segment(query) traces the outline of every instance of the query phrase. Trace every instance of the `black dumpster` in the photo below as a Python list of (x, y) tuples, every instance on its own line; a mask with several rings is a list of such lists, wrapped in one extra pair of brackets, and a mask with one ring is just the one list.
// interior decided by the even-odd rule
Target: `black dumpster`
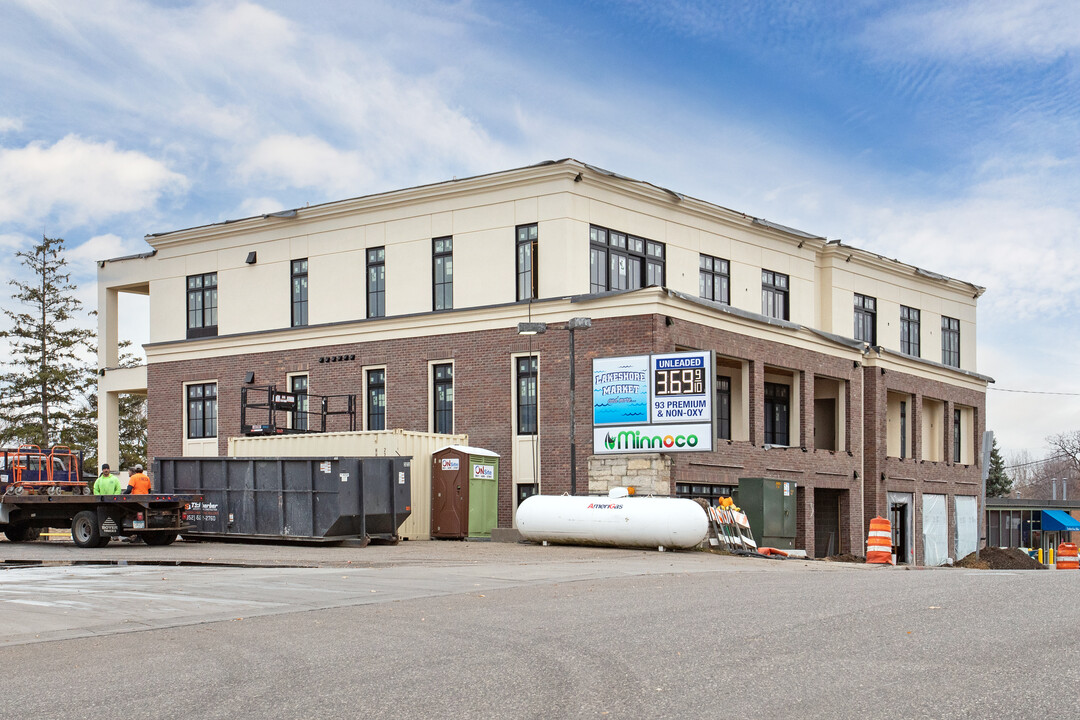
[(154, 479), (164, 493), (193, 493), (204, 498), (187, 509), (187, 520), (197, 528), (184, 536), (316, 541), (341, 541), (349, 538), (398, 540), (398, 528), (410, 516), (411, 457), (346, 458), (257, 458), (190, 457), (184, 458), (157, 458), (154, 462)]

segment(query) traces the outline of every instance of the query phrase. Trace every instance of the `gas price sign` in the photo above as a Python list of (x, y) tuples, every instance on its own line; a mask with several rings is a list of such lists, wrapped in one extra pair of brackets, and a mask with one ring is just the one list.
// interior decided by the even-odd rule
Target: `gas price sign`
[(712, 353), (706, 351), (651, 356), (651, 422), (659, 423), (712, 422), (712, 372), (713, 362)]

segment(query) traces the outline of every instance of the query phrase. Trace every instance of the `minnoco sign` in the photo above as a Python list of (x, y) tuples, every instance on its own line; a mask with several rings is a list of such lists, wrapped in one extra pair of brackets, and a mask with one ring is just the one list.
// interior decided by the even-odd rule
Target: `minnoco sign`
[(713, 409), (714, 357), (710, 351), (692, 352), (594, 359), (593, 364), (593, 394), (594, 454), (606, 454), (713, 451)]

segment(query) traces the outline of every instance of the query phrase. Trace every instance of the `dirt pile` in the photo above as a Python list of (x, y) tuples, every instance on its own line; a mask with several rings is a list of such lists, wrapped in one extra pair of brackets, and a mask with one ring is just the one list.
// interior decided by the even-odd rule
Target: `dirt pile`
[(969, 569), (1016, 570), (1046, 569), (1039, 562), (1017, 548), (1000, 549), (993, 547), (986, 547), (979, 552), (979, 557), (977, 561), (974, 553), (970, 554), (954, 564), (957, 567)]
[(843, 554), (839, 555), (835, 555), (824, 558), (824, 561), (831, 562), (864, 563), (865, 563), (865, 557), (858, 556), (851, 554)]

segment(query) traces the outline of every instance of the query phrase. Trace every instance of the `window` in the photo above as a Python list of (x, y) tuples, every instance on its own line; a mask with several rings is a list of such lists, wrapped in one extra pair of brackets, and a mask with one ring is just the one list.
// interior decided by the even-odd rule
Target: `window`
[(435, 433), (453, 434), (453, 364), (439, 364), (433, 366), (434, 412), (433, 424)]
[(725, 485), (702, 484), (676, 483), (676, 496), (680, 498), (686, 498), (691, 499), (700, 498), (706, 500), (709, 504), (714, 506), (719, 504), (721, 498), (726, 497), (731, 497), (737, 486)]
[(665, 246), (661, 243), (596, 226), (590, 226), (590, 292), (602, 292), (610, 290), (630, 290), (653, 285), (664, 286)]
[(380, 247), (367, 250), (367, 317), (372, 318), (385, 317), (385, 248)]
[(385, 369), (371, 369), (366, 372), (367, 384), (367, 417), (366, 430), (385, 430), (386, 418), (385, 373)]
[(717, 429), (717, 438), (724, 440), (731, 440), (731, 378), (726, 376), (718, 376), (716, 383)]
[(953, 418), (953, 454), (952, 459), (953, 463), (961, 463), (961, 436), (962, 414), (960, 409), (954, 409)]
[(537, 273), (538, 251), (538, 228), (536, 224), (517, 227), (516, 259), (517, 285), (517, 300), (523, 300), (534, 299), (538, 297), (538, 280)]
[(921, 335), (920, 324), (920, 310), (901, 305), (900, 323), (901, 341), (901, 352), (916, 357), (920, 357), (920, 339)]
[(764, 387), (765, 413), (765, 435), (764, 442), (768, 445), (789, 445), (789, 399), (790, 389), (787, 385), (765, 382)]
[(290, 390), (296, 397), (296, 405), (292, 417), (291, 428), (298, 430), (308, 430), (308, 375), (294, 375), (289, 378)]
[(854, 294), (854, 338), (859, 341), (865, 342), (876, 346), (876, 299), (872, 297)]
[(453, 262), (452, 249), (453, 241), (451, 237), (433, 239), (433, 310), (444, 310), (453, 308)]
[(959, 320), (951, 318), (942, 315), (942, 363), (946, 365), (959, 368), (960, 366), (960, 333)]
[(907, 415), (906, 411), (907, 405), (906, 401), (900, 401), (899, 406), (900, 436), (900, 443), (899, 458), (902, 459), (906, 458), (907, 454)]
[(187, 277), (187, 338), (209, 337), (217, 335), (217, 311), (218, 299), (217, 272)]
[(216, 383), (187, 385), (188, 431), (186, 436), (190, 439), (211, 438), (217, 436), (217, 400)]
[(767, 270), (762, 270), (762, 314), (769, 317), (785, 320), (789, 319), (788, 301), (789, 285), (789, 276)]
[(308, 322), (308, 259), (292, 260), (291, 267), (291, 280), (292, 314), (291, 323), (293, 327), (307, 326)]
[(517, 390), (517, 435), (537, 435), (537, 358), (533, 356), (517, 358), (516, 362)]
[(730, 285), (729, 264), (727, 260), (700, 254), (699, 265), (699, 297), (730, 305)]

